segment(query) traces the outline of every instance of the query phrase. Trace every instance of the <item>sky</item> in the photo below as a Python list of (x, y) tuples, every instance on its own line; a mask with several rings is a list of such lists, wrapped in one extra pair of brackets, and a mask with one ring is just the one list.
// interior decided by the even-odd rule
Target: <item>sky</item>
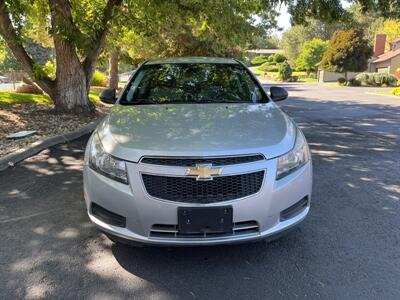
[[(281, 4), (283, 5), (280, 5), (279, 14), (279, 16), (277, 20), (278, 22), (278, 26), (283, 29), (280, 33), (280, 34), (291, 26), (290, 21), (290, 16), (287, 11), (287, 7), (285, 4)], [(276, 30), (275, 33), (279, 34), (279, 31)]]

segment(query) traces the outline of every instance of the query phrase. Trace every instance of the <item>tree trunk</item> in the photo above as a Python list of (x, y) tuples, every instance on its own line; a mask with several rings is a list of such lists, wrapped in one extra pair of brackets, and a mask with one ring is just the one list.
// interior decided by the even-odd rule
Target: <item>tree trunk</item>
[(78, 58), (76, 57), (74, 49), (66, 49), (69, 47), (65, 47), (62, 52), (62, 56), (57, 53), (57, 68), (56, 85), (54, 89), (54, 94), (52, 98), (54, 102), (56, 110), (60, 112), (77, 113), (89, 113), (94, 112), (95, 107), (89, 100), (88, 96), (90, 87), (87, 84), (87, 75), (84, 71), (84, 69)]
[(76, 50), (76, 40), (81, 40), (84, 36), (74, 22), (69, 1), (65, 0), (48, 0), (50, 12), (52, 33), (55, 48), (57, 68), (56, 81), (46, 76), (41, 75), (38, 79), (36, 67), (38, 67), (23, 47), (22, 41), (14, 27), (5, 0), (0, 0), (0, 35), (4, 39), (16, 58), (20, 61), (26, 72), (31, 75), (33, 80), (51, 97), (55, 105), (56, 110), (61, 112), (76, 113), (86, 113), (93, 112), (95, 108), (88, 98), (89, 90), (96, 62), (103, 46), (108, 29), (108, 24), (115, 14), (115, 8), (121, 6), (123, 0), (108, 0), (100, 17), (101, 20), (100, 25), (91, 34), (92, 38), (89, 49), (86, 49), (84, 61), (82, 61)]
[[(57, 72), (57, 77), (56, 86), (54, 90), (54, 94), (52, 98), (54, 102), (56, 111), (61, 112), (81, 114), (90, 113), (94, 112), (95, 108), (94, 104), (90, 102), (88, 95), (90, 87), (86, 86), (87, 79), (81, 65), (70, 66), (68, 68), (64, 66), (64, 71), (61, 72)], [(64, 64), (59, 64), (60, 68)]]
[(348, 80), (348, 76), (347, 71), (344, 72), (345, 77), (345, 81), (347, 84)]
[(109, 61), (109, 87), (112, 88), (117, 89), (118, 87), (118, 67), (119, 55), (119, 51), (118, 49), (114, 49), (110, 52)]

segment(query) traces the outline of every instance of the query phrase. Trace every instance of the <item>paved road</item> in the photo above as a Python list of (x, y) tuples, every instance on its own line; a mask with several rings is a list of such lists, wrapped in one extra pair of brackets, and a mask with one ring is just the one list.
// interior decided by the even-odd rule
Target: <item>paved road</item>
[(20, 85), (22, 84), (18, 82), (14, 84), (12, 83), (0, 83), (0, 92), (4, 92), (13, 91), (15, 90), (14, 87), (16, 88)]
[(296, 84), (287, 86), (294, 99), (282, 103), (282, 107), (302, 125), (312, 149), (315, 175), (312, 209), (308, 218), (299, 228), (280, 240), (268, 244), (262, 243), (224, 247), (196, 248), (135, 248), (113, 245), (90, 224), (84, 210), (81, 171), (83, 150), (86, 138), (50, 149), (0, 174), (0, 299), (31, 298), (74, 298), (103, 299), (107, 298), (188, 299), (400, 299), (400, 188), (399, 184), (400, 150), (399, 143), (400, 108), (397, 99), (382, 96), (356, 95), (352, 89), (343, 89)]

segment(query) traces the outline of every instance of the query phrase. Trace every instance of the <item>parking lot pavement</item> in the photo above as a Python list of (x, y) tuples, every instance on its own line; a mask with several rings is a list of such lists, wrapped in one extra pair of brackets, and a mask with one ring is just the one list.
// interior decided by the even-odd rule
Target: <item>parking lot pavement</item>
[(303, 85), (291, 85), (288, 90), (294, 98), (281, 105), (302, 127), (312, 149), (314, 169), (314, 191), (310, 215), (298, 228), (280, 240), (270, 243), (260, 243), (231, 246), (199, 248), (134, 248), (112, 244), (90, 224), (83, 204), (81, 171), (83, 150), (87, 137), (66, 145), (55, 147), (25, 161), (14, 168), (0, 173), (0, 299), (29, 298), (90, 298), (203, 299), (274, 299), (312, 298), (317, 299), (400, 299), (400, 199), (399, 172), (400, 160), (399, 133), (399, 106), (392, 99), (378, 96), (374, 100), (368, 96), (355, 97), (351, 90)]

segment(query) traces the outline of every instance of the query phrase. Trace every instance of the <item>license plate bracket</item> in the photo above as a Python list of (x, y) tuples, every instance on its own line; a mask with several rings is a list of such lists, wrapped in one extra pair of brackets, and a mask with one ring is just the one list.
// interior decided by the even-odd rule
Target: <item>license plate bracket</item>
[(178, 233), (182, 234), (227, 233), (231, 233), (233, 228), (233, 211), (232, 206), (221, 206), (217, 207), (178, 207)]

